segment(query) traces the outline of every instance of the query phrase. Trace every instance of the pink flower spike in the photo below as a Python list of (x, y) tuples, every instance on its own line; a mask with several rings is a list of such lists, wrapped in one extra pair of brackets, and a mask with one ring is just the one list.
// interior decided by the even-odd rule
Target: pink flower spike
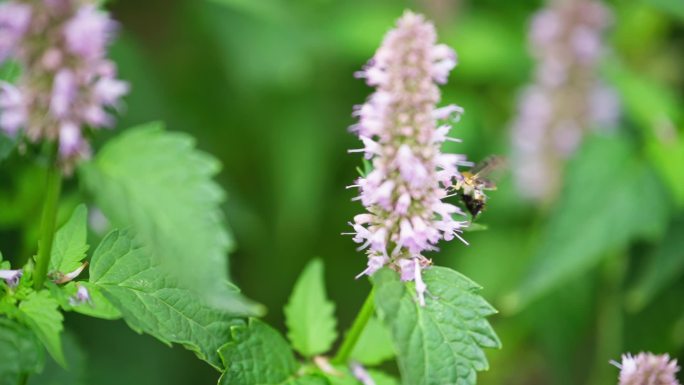
[(99, 11), (94, 5), (87, 5), (80, 8), (75, 15), (66, 25), (64, 29), (64, 35), (68, 48), (74, 53), (79, 55), (87, 60), (95, 60), (103, 56), (105, 48), (115, 30), (115, 23), (109, 18), (107, 13)]
[(420, 15), (407, 11), (385, 36), (381, 45), (357, 77), (365, 78), (368, 84), (376, 87), (375, 91), (363, 105), (355, 107), (352, 115), (358, 118), (358, 123), (350, 128), (364, 144), (364, 148), (349, 152), (363, 152), (372, 165), (372, 171), (356, 182), (360, 192), (358, 198), (372, 217), (355, 218), (352, 226), (356, 234), (354, 239), (368, 255), (369, 267), (361, 275), (374, 273), (374, 267), (388, 264), (401, 274), (403, 280), (415, 280), (422, 293), (426, 290), (420, 275), (416, 275), (414, 262), (424, 251), (435, 251), (440, 240), (449, 240), (462, 226), (450, 217), (460, 213), (454, 206), (442, 204), (452, 180), (460, 180), (458, 166), (465, 163), (465, 156), (441, 153), (442, 142), (459, 140), (447, 137), (452, 126), (446, 124), (438, 124), (438, 120), (455, 119), (463, 112), (463, 108), (453, 105), (437, 108), (441, 93), (436, 84), (446, 82), (449, 73), (456, 64), (456, 53), (446, 45), (438, 44), (434, 26)]
[(0, 63), (4, 62), (7, 58), (16, 48), (20, 41), (23, 37), (29, 25), (32, 12), (30, 5), (19, 3), (11, 1), (0, 3)]
[(389, 258), (385, 256), (373, 256), (368, 259), (367, 268), (362, 272), (354, 278), (357, 279), (364, 275), (371, 276), (377, 271), (387, 264), (389, 262)]
[(1, 129), (11, 136), (15, 136), (20, 128), (26, 124), (27, 118), (27, 113), (24, 103), (24, 99), (20, 90), (9, 83), (4, 82), (0, 82), (0, 129)]
[(671, 360), (668, 354), (658, 355), (642, 352), (634, 356), (627, 354), (622, 355), (622, 359), (621, 364), (611, 360), (612, 364), (621, 369), (619, 376), (619, 385), (681, 385), (676, 378), (676, 373), (680, 370), (676, 359)]

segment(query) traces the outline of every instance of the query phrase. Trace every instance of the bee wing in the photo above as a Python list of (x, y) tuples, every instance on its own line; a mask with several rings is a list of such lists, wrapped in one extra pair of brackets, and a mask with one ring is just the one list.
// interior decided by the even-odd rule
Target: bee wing
[(504, 168), (506, 163), (505, 159), (501, 156), (493, 155), (486, 158), (482, 161), (475, 165), (470, 171), (477, 178), (483, 178), (491, 174), (495, 171)]
[(479, 178), (478, 181), (482, 188), (488, 190), (493, 190), (497, 188), (495, 183), (491, 180), (484, 178)]

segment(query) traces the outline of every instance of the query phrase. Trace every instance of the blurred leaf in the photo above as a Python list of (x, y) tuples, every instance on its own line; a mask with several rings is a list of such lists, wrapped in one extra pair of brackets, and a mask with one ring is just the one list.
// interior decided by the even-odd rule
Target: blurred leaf
[(0, 226), (5, 227), (11, 227), (29, 221), (32, 223), (39, 222), (39, 215), (44, 195), (42, 188), (36, 188), (36, 186), (41, 186), (45, 181), (45, 174), (44, 170), (34, 165), (27, 166), (29, 167), (18, 169), (14, 167), (12, 177), (5, 179), (5, 175), (3, 175), (3, 187), (7, 190), (0, 190), (0, 208)]
[(44, 290), (39, 292), (31, 292), (19, 305), (19, 310), (22, 317), (35, 333), (55, 361), (65, 368), (66, 364), (64, 354), (62, 350), (61, 335), (63, 328), (63, 317), (58, 309), (59, 305), (57, 301), (51, 297), (49, 291)]
[[(67, 311), (72, 311), (92, 317), (110, 320), (118, 319), (122, 317), (121, 312), (105, 297), (97, 286), (89, 282), (82, 281), (70, 282), (65, 285), (60, 287), (55, 284), (51, 285), (50, 289), (54, 296), (59, 302), (61, 307)], [(90, 296), (90, 302), (75, 304), (70, 303), (70, 299), (75, 297), (79, 286), (83, 286), (87, 289)]]
[(618, 90), (625, 108), (626, 113), (639, 124), (641, 129), (650, 135), (656, 129), (664, 123), (680, 121), (682, 114), (677, 98), (673, 91), (638, 73), (634, 72), (615, 59), (608, 62), (605, 68), (608, 77)]
[(66, 369), (59, 366), (53, 361), (47, 362), (45, 368), (40, 374), (30, 376), (28, 385), (88, 385), (85, 374), (87, 365), (86, 355), (77, 342), (74, 336), (70, 333), (65, 333), (63, 340), (64, 342), (64, 349), (67, 365)]
[[(530, 60), (527, 55), (523, 37), (524, 29), (522, 25), (509, 23), (509, 15), (503, 16), (499, 21), (494, 13), (483, 14), (471, 13), (468, 17), (464, 17), (458, 24), (458, 30), (455, 36), (442, 36), (446, 43), (453, 42), (459, 57), (459, 65), (456, 76), (473, 81), (483, 81), (490, 82), (494, 79), (519, 81), (526, 78)], [(512, 26), (520, 29), (518, 31), (512, 30)]]
[(633, 149), (624, 139), (595, 137), (588, 140), (575, 160), (569, 164), (564, 191), (545, 229), (527, 275), (516, 291), (503, 300), (506, 311), (516, 311), (594, 266), (609, 253), (625, 248), (631, 239), (655, 237), (661, 234), (668, 217), (668, 199), (659, 181), (647, 167), (632, 156)]
[(362, 364), (374, 366), (392, 358), (395, 356), (394, 350), (390, 333), (383, 323), (374, 316), (367, 323), (351, 353), (351, 359)]
[[(247, 325), (232, 326), (231, 330), (232, 340), (224, 345), (218, 350), (225, 367), (225, 371), (218, 384), (233, 385), (253, 385), (257, 384), (272, 385), (283, 383), (296, 372), (297, 364), (294, 355), (286, 340), (277, 331), (266, 324), (256, 319), (250, 319)], [(293, 385), (299, 382), (286, 382)], [(307, 384), (304, 381), (301, 385)]]
[(675, 138), (669, 139), (651, 138), (647, 144), (647, 152), (654, 166), (657, 170), (670, 189), (679, 206), (684, 206), (684, 166), (684, 141), (680, 135), (678, 138), (676, 132), (672, 126), (672, 133)]
[(67, 273), (75, 270), (81, 265), (81, 261), (86, 257), (86, 253), (89, 247), (87, 243), (87, 210), (84, 204), (80, 204), (73, 212), (73, 213), (66, 223), (56, 232), (51, 255), (49, 272), (54, 272)]
[(236, 305), (233, 314), (211, 308), (207, 305), (191, 291), (184, 288), (158, 265), (147, 249), (136, 245), (130, 234), (126, 231), (114, 230), (104, 238), (94, 253), (90, 270), (90, 282), (98, 287), (107, 298), (120, 310), (129, 326), (136, 331), (150, 334), (165, 343), (179, 343), (216, 368), (222, 369), (217, 349), (230, 339), (230, 326), (239, 321), (234, 318), (248, 313), (235, 292), (230, 300)]
[(17, 385), (21, 376), (40, 372), (44, 364), (44, 350), (36, 336), (31, 330), (16, 322), (5, 318), (0, 318), (0, 385)]
[(635, 286), (630, 292), (627, 299), (629, 307), (635, 311), (639, 311), (645, 306), (663, 289), (680, 277), (684, 271), (684, 233), (684, 221), (680, 220), (671, 226), (665, 238), (648, 263)]
[(21, 74), (21, 66), (16, 62), (12, 60), (7, 60), (0, 64), (0, 82), (2, 81), (10, 83), (15, 83), (18, 79)]
[(7, 136), (4, 132), (0, 132), (0, 162), (7, 158), (12, 152), (16, 146), (17, 141)]
[(400, 382), (395, 378), (383, 372), (376, 370), (368, 370), (371, 377), (374, 381), (376, 385), (399, 385)]
[(438, 385), (452, 383), (475, 385), (476, 381), (476, 371), (488, 370), (488, 363), (482, 348), (499, 348), (501, 344), (485, 317), (493, 314), (497, 311), (476, 293), (482, 288), (456, 271), (443, 267), (433, 267), (424, 271), (423, 277), (428, 289), (425, 307), (421, 307), (415, 297), (415, 286), (413, 282), (403, 283), (396, 272), (384, 268), (374, 275), (374, 284), (376, 288), (375, 302), (380, 316), (391, 330), (403, 383), (407, 385)]
[(288, 332), (288, 336), (295, 350), (307, 357), (323, 353), (329, 350), (337, 335), (334, 312), (335, 306), (327, 297), (325, 292), (323, 262), (319, 259), (313, 259), (305, 268), (298, 279), (289, 300), (284, 310)]
[(214, 158), (195, 149), (193, 139), (186, 134), (165, 132), (161, 123), (151, 123), (131, 129), (107, 143), (94, 160), (80, 169), (80, 173), (98, 205), (115, 226), (132, 228), (141, 242), (150, 248), (165, 266), (170, 269), (190, 287), (207, 296), (213, 304), (231, 306), (223, 300), (233, 296), (226, 283), (228, 275), (227, 252), (233, 246), (219, 206), (224, 199), (224, 192), (211, 178), (219, 171), (220, 165)]
[(247, 13), (268, 20), (282, 20), (287, 14), (288, 7), (286, 7), (280, 2), (276, 0), (262, 0), (258, 1), (248, 0), (208, 0), (211, 2), (223, 5), (233, 9)]
[(320, 376), (316, 375), (306, 375), (301, 377), (287, 380), (278, 385), (330, 385), (328, 381), (324, 378)]
[(679, 18), (680, 22), (684, 22), (684, 7), (681, 0), (644, 0), (646, 4), (653, 6), (669, 14), (674, 17)]

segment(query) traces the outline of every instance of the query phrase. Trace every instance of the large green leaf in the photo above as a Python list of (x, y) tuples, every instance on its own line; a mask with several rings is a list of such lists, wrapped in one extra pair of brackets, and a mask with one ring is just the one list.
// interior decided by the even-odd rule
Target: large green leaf
[(48, 361), (45, 366), (44, 370), (37, 375), (33, 375), (29, 377), (28, 385), (86, 385), (90, 384), (86, 377), (87, 361), (86, 354), (79, 345), (74, 335), (68, 332), (64, 334), (64, 350), (67, 364), (66, 368), (61, 367), (53, 361)]
[(81, 261), (86, 257), (86, 253), (88, 249), (87, 238), (87, 210), (84, 204), (77, 206), (70, 218), (56, 233), (51, 254), (50, 265), (50, 271), (53, 272), (67, 273), (73, 271), (81, 265)]
[(386, 326), (379, 320), (373, 316), (366, 325), (352, 351), (351, 356), (352, 360), (365, 365), (377, 365), (394, 357), (395, 355), (391, 336)]
[(32, 331), (23, 325), (5, 318), (0, 318), (0, 385), (15, 385), (19, 383), (19, 379), (24, 375), (36, 373), (42, 370), (44, 362), (44, 350), (36, 336)]
[(603, 257), (623, 249), (633, 238), (654, 238), (662, 233), (668, 217), (668, 198), (658, 178), (641, 162), (633, 156), (631, 146), (620, 138), (595, 138), (586, 143), (576, 160), (570, 163), (564, 192), (544, 232), (529, 271), (516, 292), (509, 295), (504, 301), (505, 311), (516, 311), (599, 263)]
[(119, 309), (129, 326), (139, 332), (146, 332), (166, 343), (178, 343), (195, 352), (198, 357), (206, 361), (216, 368), (221, 369), (221, 363), (217, 351), (220, 346), (230, 339), (230, 327), (239, 321), (234, 318), (250, 313), (249, 309), (244, 305), (237, 292), (232, 292), (233, 298), (227, 299), (237, 311), (233, 314), (213, 308), (207, 304), (192, 291), (184, 288), (179, 282), (164, 269), (160, 268), (158, 263), (146, 247), (138, 246), (128, 231), (115, 230), (105, 237), (93, 254), (90, 272), (90, 282), (98, 287), (107, 298)]
[(337, 336), (336, 327), (336, 320), (334, 316), (334, 304), (328, 300), (325, 292), (323, 262), (319, 259), (315, 259), (308, 264), (298, 279), (288, 302), (284, 309), (288, 331), (288, 336), (295, 350), (305, 356), (311, 356), (326, 352), (331, 346)]
[(416, 298), (414, 282), (403, 283), (399, 278), (397, 273), (388, 269), (383, 269), (374, 274), (375, 302), (380, 316), (391, 331), (403, 383), (407, 385), (441, 385), (445, 384), (474, 385), (476, 380), (476, 371), (488, 370), (488, 363), (482, 348), (500, 348), (500, 342), (485, 317), (493, 314), (497, 311), (477, 293), (482, 288), (456, 271), (443, 267), (434, 267), (424, 271), (423, 278), (428, 290), (425, 307), (421, 306)]
[(283, 383), (298, 384), (288, 380), (295, 372), (297, 365), (293, 352), (286, 341), (279, 332), (257, 319), (250, 319), (247, 325), (233, 326), (232, 331), (232, 340), (219, 349), (219, 353), (223, 361), (226, 370), (218, 383), (222, 385), (274, 385)]
[[(67, 311), (72, 311), (96, 318), (100, 318), (110, 320), (118, 319), (122, 317), (121, 313), (102, 293), (99, 287), (92, 283), (85, 281), (72, 282), (59, 286), (53, 283), (48, 283), (50, 291), (55, 299), (57, 299), (63, 309)], [(76, 296), (79, 286), (83, 286), (88, 292), (91, 300), (81, 303), (75, 300)]]
[(30, 327), (45, 346), (47, 350), (57, 363), (63, 366), (66, 366), (65, 358), (62, 350), (61, 333), (63, 329), (63, 317), (60, 311), (58, 302), (51, 296), (49, 291), (45, 290), (37, 292), (31, 292), (19, 305), (20, 315), (23, 319)]
[(96, 202), (115, 227), (126, 228), (130, 226), (140, 241), (151, 249), (164, 265), (181, 278), (188, 286), (209, 297), (211, 301), (219, 304), (230, 290), (226, 284), (228, 273), (227, 254), (232, 244), (219, 206), (224, 199), (224, 192), (212, 179), (220, 169), (219, 161), (195, 149), (194, 140), (186, 134), (166, 132), (161, 123), (152, 123), (131, 129), (107, 143), (91, 163), (85, 164), (80, 170), (80, 174)]
[(684, 272), (684, 235), (684, 222), (680, 219), (671, 226), (667, 235), (644, 269), (634, 288), (630, 292), (628, 296), (628, 304), (631, 309), (636, 310), (640, 310), (652, 300), (663, 288), (677, 280)]

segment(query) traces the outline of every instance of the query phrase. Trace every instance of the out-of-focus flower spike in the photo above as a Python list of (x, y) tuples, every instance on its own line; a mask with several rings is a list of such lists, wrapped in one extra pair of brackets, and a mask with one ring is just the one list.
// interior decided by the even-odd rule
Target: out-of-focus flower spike
[(534, 16), (530, 24), (529, 39), (532, 56), (536, 59), (535, 81), (522, 91), (519, 99), (518, 114), (511, 128), (515, 180), (521, 195), (529, 199), (539, 201), (551, 201), (559, 191), (564, 161), (571, 156), (579, 146), (585, 133), (594, 129), (612, 129), (616, 126), (620, 111), (617, 94), (599, 80), (599, 64), (605, 50), (602, 33), (611, 20), (610, 11), (598, 0), (554, 0)]
[(5, 85), (0, 86), (0, 129), (13, 136), (23, 129), (26, 137), (33, 142), (59, 140), (60, 162), (64, 171), (69, 174), (78, 160), (90, 156), (90, 146), (84, 135), (86, 127), (95, 129), (114, 126), (114, 118), (107, 113), (107, 109), (119, 107), (119, 99), (130, 90), (128, 84), (116, 78), (116, 66), (106, 58), (106, 49), (116, 30), (116, 24), (106, 12), (98, 9), (95, 1), (47, 0), (32, 2), (12, 0), (0, 4), (0, 63), (9, 56), (24, 68), (16, 88)]
[(620, 369), (619, 380), (619, 385), (681, 385), (675, 376), (680, 369), (676, 359), (671, 359), (668, 354), (658, 355), (651, 353), (642, 352), (634, 356), (628, 354), (624, 354), (620, 363), (613, 361), (610, 362)]

